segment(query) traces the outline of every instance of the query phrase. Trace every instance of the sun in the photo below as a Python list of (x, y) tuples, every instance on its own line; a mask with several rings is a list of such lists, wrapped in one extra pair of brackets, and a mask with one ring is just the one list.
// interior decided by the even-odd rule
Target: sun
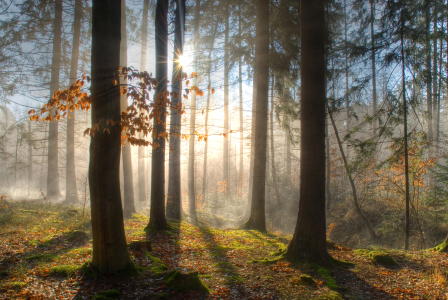
[(179, 61), (182, 66), (188, 66), (191, 62), (191, 57), (184, 55), (180, 55), (179, 57)]

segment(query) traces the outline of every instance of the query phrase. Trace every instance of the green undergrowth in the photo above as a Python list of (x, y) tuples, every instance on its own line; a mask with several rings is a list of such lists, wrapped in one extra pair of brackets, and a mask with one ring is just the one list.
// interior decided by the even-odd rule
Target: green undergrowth
[(51, 268), (50, 269), (50, 275), (60, 277), (72, 277), (76, 272), (80, 270), (81, 269), (77, 266), (71, 265), (58, 265), (60, 266), (55, 266)]
[(145, 252), (146, 257), (148, 257), (153, 263), (153, 264), (150, 268), (151, 273), (157, 276), (159, 276), (164, 273), (168, 270), (168, 267), (164, 264), (160, 258), (155, 257), (150, 254), (150, 252)]
[(342, 296), (339, 293), (332, 291), (328, 292), (327, 292), (317, 297), (311, 299), (314, 300), (343, 300)]
[(194, 272), (183, 274), (177, 270), (173, 270), (165, 276), (167, 286), (176, 291), (181, 292), (187, 292), (193, 290), (201, 292), (208, 294), (211, 292), (209, 288), (202, 283), (199, 277), (198, 272)]
[(331, 276), (332, 272), (331, 270), (323, 267), (318, 267), (317, 270), (318, 274), (324, 279), (325, 286), (332, 290), (341, 291), (341, 290), (345, 290), (347, 288), (338, 285), (335, 279)]

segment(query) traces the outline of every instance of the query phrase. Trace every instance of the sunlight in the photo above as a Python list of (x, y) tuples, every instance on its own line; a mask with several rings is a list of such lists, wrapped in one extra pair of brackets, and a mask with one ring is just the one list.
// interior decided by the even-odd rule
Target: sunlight
[(179, 61), (182, 66), (188, 66), (191, 62), (192, 60), (190, 56), (182, 55), (179, 56)]

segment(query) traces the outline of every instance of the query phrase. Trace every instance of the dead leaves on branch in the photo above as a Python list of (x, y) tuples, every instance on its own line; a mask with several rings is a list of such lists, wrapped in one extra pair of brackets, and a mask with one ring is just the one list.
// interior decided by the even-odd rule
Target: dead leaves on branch
[[(113, 126), (121, 126), (121, 137), (123, 146), (126, 142), (136, 146), (147, 146), (158, 147), (159, 143), (146, 141), (146, 137), (152, 136), (153, 138), (168, 140), (169, 136), (180, 137), (183, 139), (189, 139), (189, 135), (182, 135), (178, 133), (172, 133), (162, 132), (158, 134), (153, 125), (163, 125), (166, 129), (166, 124), (163, 120), (162, 116), (167, 116), (170, 112), (176, 112), (181, 115), (185, 113), (185, 109), (180, 102), (173, 106), (171, 99), (188, 98), (189, 91), (193, 91), (202, 98), (205, 93), (196, 86), (191, 86), (183, 96), (181, 92), (172, 92), (164, 91), (156, 95), (153, 102), (149, 102), (149, 93), (158, 85), (158, 81), (147, 72), (141, 72), (132, 67), (120, 67), (117, 75), (132, 83), (120, 86), (120, 94), (125, 96), (133, 102), (122, 112), (120, 117), (115, 120), (108, 119), (92, 125), (92, 127), (85, 129), (84, 136), (88, 135), (92, 137), (99, 132), (110, 134)], [(28, 112), (31, 121), (46, 121), (50, 122), (54, 120), (59, 121), (66, 117), (70, 118), (69, 112), (76, 110), (88, 111), (91, 106), (91, 97), (85, 84), (90, 82), (90, 77), (85, 74), (67, 89), (56, 91), (48, 102), (43, 105), (42, 109), (36, 111), (33, 109)], [(185, 80), (188, 87), (189, 82), (187, 74), (183, 73), (177, 80)], [(202, 140), (207, 141), (207, 134), (196, 134), (198, 141)], [(194, 72), (190, 74), (190, 79), (197, 78), (198, 74)], [(118, 85), (117, 79), (113, 79), (114, 86)], [(211, 91), (212, 95), (216, 91), (212, 87)]]

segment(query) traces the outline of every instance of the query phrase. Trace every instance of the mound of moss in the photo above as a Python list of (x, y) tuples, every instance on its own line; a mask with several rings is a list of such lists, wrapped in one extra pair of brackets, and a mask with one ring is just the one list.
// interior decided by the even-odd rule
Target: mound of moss
[(314, 285), (316, 283), (315, 279), (310, 276), (306, 274), (303, 274), (299, 276), (299, 283), (303, 285)]
[(427, 249), (431, 251), (441, 252), (445, 253), (448, 252), (448, 241), (446, 240), (439, 245), (433, 248)]
[(55, 276), (63, 276), (70, 277), (76, 273), (79, 269), (79, 267), (71, 265), (58, 265), (60, 266), (55, 266), (50, 269), (50, 275)]
[(24, 282), (10, 282), (9, 285), (10, 288), (15, 290), (19, 290), (26, 286), (28, 284)]
[(369, 254), (369, 258), (373, 261), (380, 264), (388, 266), (394, 266), (398, 265), (398, 264), (395, 259), (386, 252), (384, 251), (370, 251)]
[(198, 272), (192, 272), (183, 274), (175, 269), (166, 275), (166, 282), (167, 286), (174, 290), (181, 292), (187, 292), (193, 290), (209, 294), (210, 292), (209, 288), (202, 283), (199, 277)]
[(342, 296), (338, 293), (333, 291), (331, 291), (314, 298), (311, 299), (316, 300), (343, 300)]
[(319, 275), (321, 275), (324, 280), (326, 288), (327, 287), (333, 290), (344, 290), (345, 288), (338, 285), (336, 281), (331, 275), (331, 270), (327, 269), (323, 267), (318, 267), (318, 271)]
[(102, 291), (99, 291), (97, 294), (90, 297), (91, 299), (104, 300), (110, 300), (118, 298), (122, 293), (117, 290), (106, 290)]
[(145, 252), (145, 254), (153, 263), (153, 264), (150, 268), (150, 270), (153, 274), (158, 276), (164, 273), (168, 270), (168, 267), (160, 260), (162, 259), (152, 256), (149, 252)]
[(67, 240), (71, 242), (75, 242), (84, 243), (90, 240), (89, 239), (88, 234), (83, 231), (79, 230), (76, 230), (69, 233), (68, 232)]

